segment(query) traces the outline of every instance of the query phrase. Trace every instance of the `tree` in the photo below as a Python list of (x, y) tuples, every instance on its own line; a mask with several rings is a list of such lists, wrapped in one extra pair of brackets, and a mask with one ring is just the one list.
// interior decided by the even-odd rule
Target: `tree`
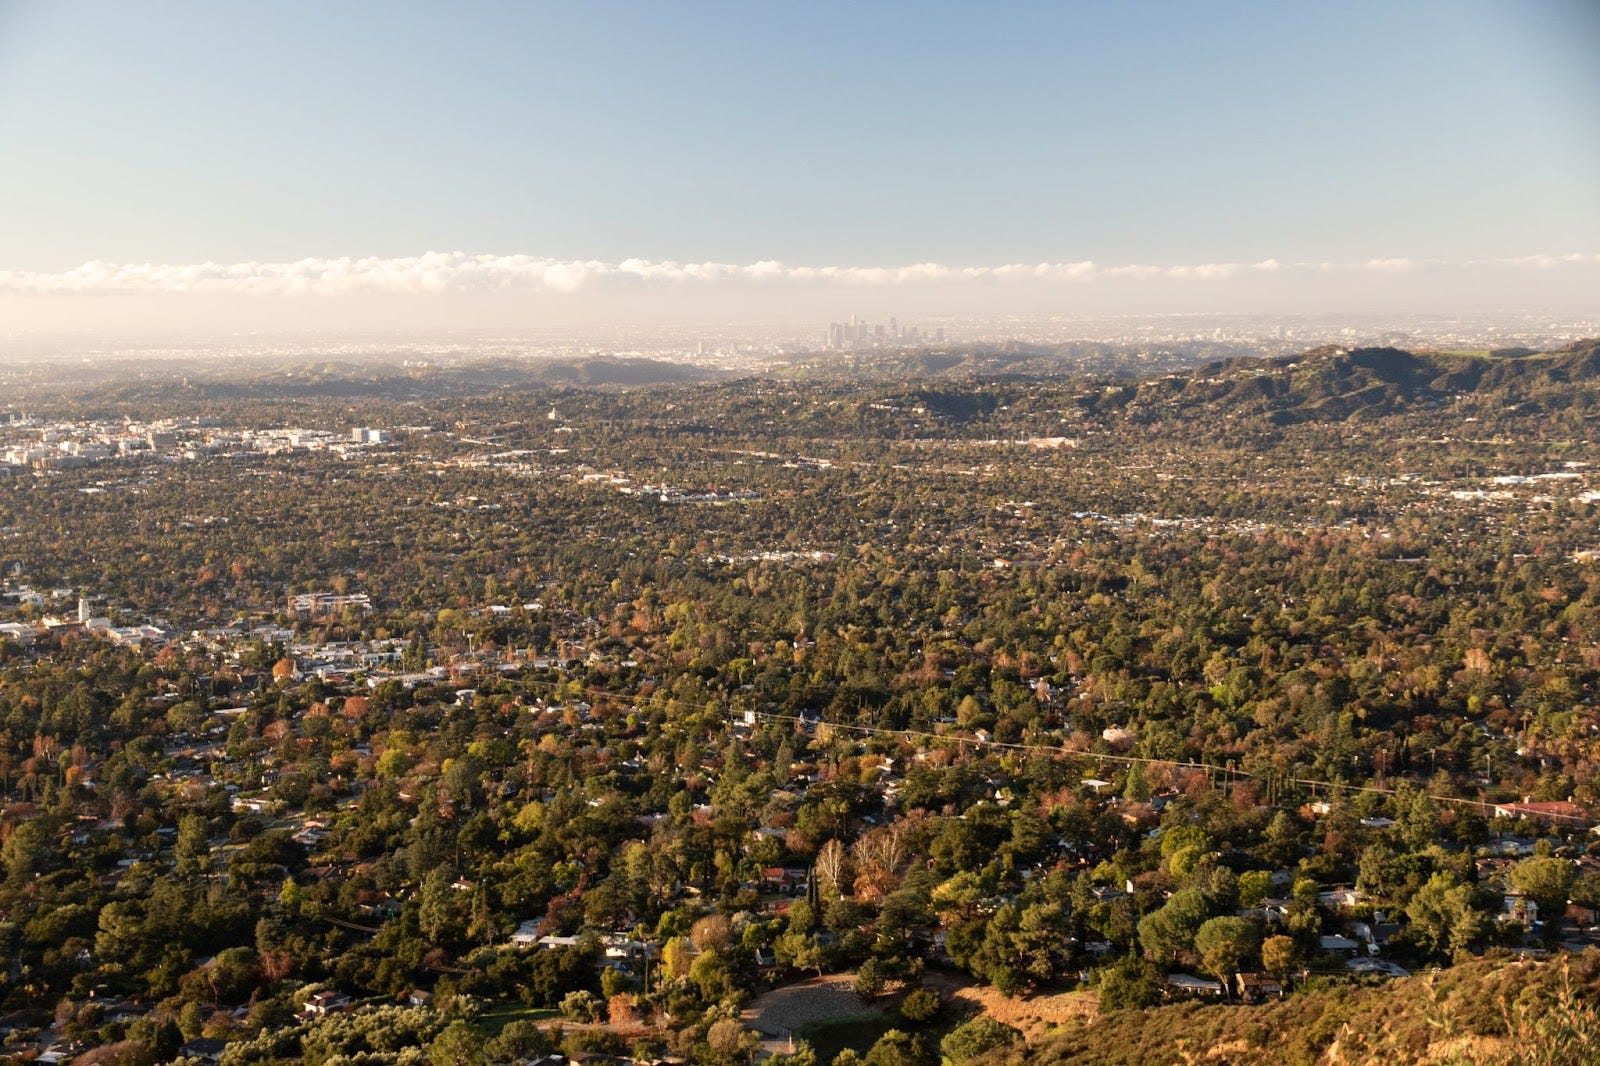
[(967, 963), (972, 972), (987, 979), (1005, 995), (1015, 995), (1030, 986), (1052, 980), (1065, 960), (1062, 948), (1066, 938), (1065, 911), (1060, 903), (1034, 903), (1020, 909), (1017, 904), (1006, 904), (999, 908), (984, 927), (982, 941)]
[(464, 934), (469, 914), (470, 901), (467, 894), (454, 888), (450, 874), (444, 868), (435, 868), (426, 877), (418, 896), (418, 926), (424, 937), (435, 944), (450, 944), (458, 942)]
[(668, 939), (662, 949), (662, 969), (669, 978), (676, 979), (687, 977), (693, 958), (687, 937), (676, 936)]
[[(802, 1041), (798, 1044), (797, 1048), (792, 1054), (776, 1053), (771, 1055), (765, 1060), (766, 1066), (819, 1066), (815, 1050), (808, 1044)], [(841, 1062), (836, 1056), (833, 1061), (836, 1066)]]
[(863, 1066), (933, 1066), (934, 1058), (921, 1036), (910, 1034), (898, 1029), (890, 1029), (877, 1041), (862, 1059)]
[(536, 1023), (525, 1019), (517, 1019), (508, 1023), (495, 1038), (491, 1039), (485, 1046), (486, 1055), (491, 1058), (524, 1061), (549, 1049), (549, 1043)]
[(608, 1001), (617, 996), (635, 991), (639, 983), (635, 977), (626, 971), (621, 969), (608, 967), (602, 971), (600, 981), (601, 993)]
[(1235, 916), (1222, 916), (1209, 919), (1201, 925), (1195, 937), (1195, 947), (1206, 970), (1222, 981), (1226, 988), (1232, 977), (1254, 956), (1260, 945), (1260, 934), (1254, 923)]
[(715, 1003), (735, 994), (737, 987), (733, 972), (727, 961), (717, 954), (708, 952), (696, 957), (690, 967), (689, 978), (696, 986), (703, 1001), (707, 1003)]
[(1203, 894), (1197, 888), (1178, 891), (1160, 908), (1141, 919), (1138, 925), (1139, 944), (1158, 964), (1173, 960), (1193, 948), (1195, 935), (1207, 916), (1209, 907)]
[(1098, 988), (1100, 1009), (1107, 1010), (1140, 1009), (1154, 1005), (1161, 1000), (1160, 972), (1148, 960), (1129, 956), (1100, 969)]
[(831, 839), (825, 843), (818, 853), (815, 868), (815, 872), (822, 894), (829, 898), (837, 898), (843, 891), (848, 879), (847, 867), (848, 855), (845, 847), (836, 839)]
[(924, 987), (914, 989), (906, 994), (900, 1005), (900, 1015), (908, 1021), (919, 1024), (927, 1022), (938, 1016), (943, 1008), (943, 1001), (938, 990), (931, 988)]
[(1264, 870), (1248, 870), (1238, 875), (1238, 894), (1240, 907), (1257, 907), (1263, 899), (1267, 897), (1271, 889), (1271, 873)]
[(194, 877), (204, 874), (209, 868), (210, 851), (206, 819), (201, 814), (188, 814), (180, 818), (174, 852), (177, 874), (182, 877)]
[(876, 999), (883, 993), (886, 983), (886, 979), (882, 971), (882, 966), (875, 957), (870, 957), (860, 966), (853, 983), (853, 989), (858, 998), (868, 1003)]
[(567, 993), (561, 1000), (560, 1009), (563, 1017), (576, 1022), (594, 1022), (600, 1020), (604, 1009), (604, 1002), (593, 992), (582, 988)]
[(1131, 762), (1126, 773), (1123, 791), (1123, 798), (1131, 802), (1143, 802), (1150, 800), (1150, 790), (1148, 786), (1142, 764)]
[(1472, 886), (1460, 883), (1451, 873), (1436, 873), (1413, 896), (1405, 911), (1410, 922), (1408, 933), (1426, 951), (1436, 956), (1467, 948), (1482, 938), (1487, 930), (1487, 917), (1474, 906)]
[(748, 1030), (736, 1019), (724, 1018), (712, 1023), (707, 1031), (707, 1045), (711, 1053), (711, 1061), (722, 1066), (749, 1062), (754, 1051), (759, 1045), (759, 1039), (756, 1034)]
[(438, 1034), (428, 1047), (428, 1058), (432, 1066), (483, 1066), (485, 1059), (484, 1043), (481, 1035), (470, 1025), (462, 1021), (455, 1021)]
[(52, 851), (49, 828), (42, 819), (34, 819), (17, 825), (0, 850), (0, 859), (4, 864), (8, 878), (14, 882), (19, 882), (47, 868)]
[(940, 1042), (939, 1049), (943, 1056), (957, 1066), (987, 1052), (1019, 1042), (1024, 1037), (1020, 1031), (985, 1015), (979, 1016), (952, 1029)]
[(150, 1044), (152, 1060), (158, 1062), (166, 1062), (175, 1057), (184, 1040), (182, 1032), (175, 1022), (169, 1019), (156, 1027)]
[(732, 929), (728, 916), (721, 914), (712, 914), (697, 920), (691, 929), (690, 940), (698, 952), (718, 952), (726, 950), (732, 941)]
[(1532, 857), (1519, 862), (1511, 871), (1510, 878), (1512, 885), (1537, 904), (1541, 914), (1554, 918), (1564, 913), (1576, 876), (1576, 869), (1570, 860), (1554, 857)]
[(1292, 938), (1281, 934), (1268, 937), (1261, 944), (1261, 955), (1263, 967), (1281, 980), (1285, 979), (1294, 966), (1296, 958), (1296, 944)]
[(774, 949), (776, 957), (787, 965), (802, 970), (814, 969), (820, 978), (827, 965), (827, 953), (816, 934), (791, 931), (783, 934), (775, 940)]
[(179, 1013), (178, 1026), (185, 1040), (192, 1040), (202, 1036), (205, 1020), (205, 1013), (199, 1003), (191, 1000), (185, 1003)]
[(1418, 851), (1439, 840), (1440, 813), (1437, 805), (1426, 793), (1416, 792), (1406, 804), (1404, 794), (1396, 796), (1396, 804), (1400, 809), (1398, 832), (1411, 850)]

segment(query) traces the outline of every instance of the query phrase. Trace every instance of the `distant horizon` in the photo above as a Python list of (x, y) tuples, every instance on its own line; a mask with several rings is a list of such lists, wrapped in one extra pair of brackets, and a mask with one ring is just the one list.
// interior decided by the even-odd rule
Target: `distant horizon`
[(764, 327), (865, 318), (1084, 318), (1153, 315), (1384, 317), (1541, 314), (1564, 318), (1600, 317), (1600, 253), (1568, 252), (1454, 259), (1395, 257), (1345, 261), (1260, 260), (1251, 262), (1096, 263), (1090, 260), (999, 264), (814, 265), (767, 260), (744, 263), (667, 260), (562, 260), (522, 254), (427, 253), (419, 256), (310, 258), (293, 261), (177, 264), (92, 262), (61, 272), (0, 270), (0, 314), (10, 334), (64, 332), (115, 337), (311, 332), (354, 335), (375, 330), (417, 333), (474, 330), (589, 334), (676, 329), (715, 323)]
[(639, 358), (724, 371), (759, 372), (800, 361), (848, 359), (905, 351), (960, 351), (1020, 344), (1049, 350), (1180, 356), (1187, 354), (1199, 361), (1232, 356), (1285, 356), (1324, 347), (1396, 347), (1409, 350), (1496, 349), (1553, 350), (1600, 336), (1600, 315), (1566, 316), (1539, 311), (1508, 310), (1437, 314), (1314, 314), (1186, 313), (958, 315), (859, 317), (864, 326), (860, 345), (828, 346), (836, 327), (820, 320), (749, 322), (712, 320), (657, 326), (491, 328), (483, 326), (428, 328), (205, 330), (107, 333), (89, 329), (0, 333), (0, 369), (139, 365), (189, 370), (284, 369), (309, 360), (423, 368), (510, 362), (581, 361), (592, 358)]

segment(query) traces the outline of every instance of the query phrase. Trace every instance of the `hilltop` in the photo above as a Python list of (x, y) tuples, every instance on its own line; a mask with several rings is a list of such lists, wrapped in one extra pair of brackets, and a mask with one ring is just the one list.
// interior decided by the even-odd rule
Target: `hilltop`
[(1514, 411), (1532, 415), (1600, 391), (1600, 340), (1589, 339), (1550, 352), (1530, 353), (1520, 349), (1475, 353), (1325, 346), (1294, 357), (1242, 358), (1214, 362), (1200, 368), (1082, 394), (1078, 405), (1086, 415), (1147, 421), (1177, 417), (1262, 417), (1277, 425), (1317, 422), (1364, 421), (1408, 411), (1458, 407), (1468, 414)]
[(1569, 960), (1528, 962), (1503, 953), (1462, 963), (1446, 971), (1373, 985), (1325, 984), (1252, 1008), (1188, 1001), (1141, 1010), (1112, 1011), (1069, 1021), (1059, 1032), (973, 1060), (974, 1066), (1092, 1062), (1106, 1066), (1145, 1066), (1197, 1062), (1229, 1063), (1233, 1066), (1315, 1066), (1338, 1063), (1363, 1064), (1455, 1063), (1464, 1066), (1589, 1063), (1600, 1053), (1600, 1018), (1593, 1005), (1600, 988), (1600, 952), (1590, 951)]

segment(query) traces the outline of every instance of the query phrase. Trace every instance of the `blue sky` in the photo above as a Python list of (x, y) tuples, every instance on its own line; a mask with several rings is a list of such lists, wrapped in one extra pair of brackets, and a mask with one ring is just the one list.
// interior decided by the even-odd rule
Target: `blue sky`
[(283, 263), (326, 257), (411, 258), (430, 251), (617, 263), (629, 259), (832, 267), (1094, 262), (1104, 267), (1262, 262), (1361, 263), (1374, 259), (1447, 262), (1600, 253), (1600, 4), (1578, 0), (1297, 3), (646, 3), (496, 4), (0, 2), (0, 271), (58, 275), (93, 259), (120, 264)]

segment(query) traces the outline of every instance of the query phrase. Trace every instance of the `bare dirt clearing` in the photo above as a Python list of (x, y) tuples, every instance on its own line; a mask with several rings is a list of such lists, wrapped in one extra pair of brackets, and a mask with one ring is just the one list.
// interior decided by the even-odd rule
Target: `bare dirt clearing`
[[(900, 996), (887, 996), (866, 1004), (853, 993), (854, 974), (841, 974), (815, 978), (777, 988), (754, 999), (741, 1015), (745, 1025), (769, 1036), (781, 1036), (815, 1023), (851, 1017), (865, 1017), (887, 1013), (898, 1004)], [(1061, 992), (1011, 1000), (989, 987), (978, 986), (959, 976), (930, 972), (924, 983), (942, 993), (956, 1013), (967, 1014), (984, 1013), (1023, 1032), (1031, 1039), (1072, 1019), (1091, 1018), (1097, 1013), (1096, 996), (1091, 992)]]
[(939, 973), (928, 975), (924, 983), (944, 993), (952, 1008), (959, 1012), (983, 1013), (1003, 1023), (1019, 1029), (1031, 1040), (1053, 1028), (1074, 1019), (1095, 1017), (1098, 1010), (1097, 998), (1093, 992), (1074, 991), (1043, 994), (1031, 997), (1007, 998), (991, 987), (975, 985), (965, 978)]
[(860, 1017), (885, 1013), (895, 1002), (888, 996), (873, 1003), (865, 1003), (853, 992), (854, 974), (840, 974), (811, 979), (777, 988), (756, 998), (742, 1013), (741, 1019), (746, 1026), (768, 1035), (781, 1035), (813, 1023), (849, 1017)]

